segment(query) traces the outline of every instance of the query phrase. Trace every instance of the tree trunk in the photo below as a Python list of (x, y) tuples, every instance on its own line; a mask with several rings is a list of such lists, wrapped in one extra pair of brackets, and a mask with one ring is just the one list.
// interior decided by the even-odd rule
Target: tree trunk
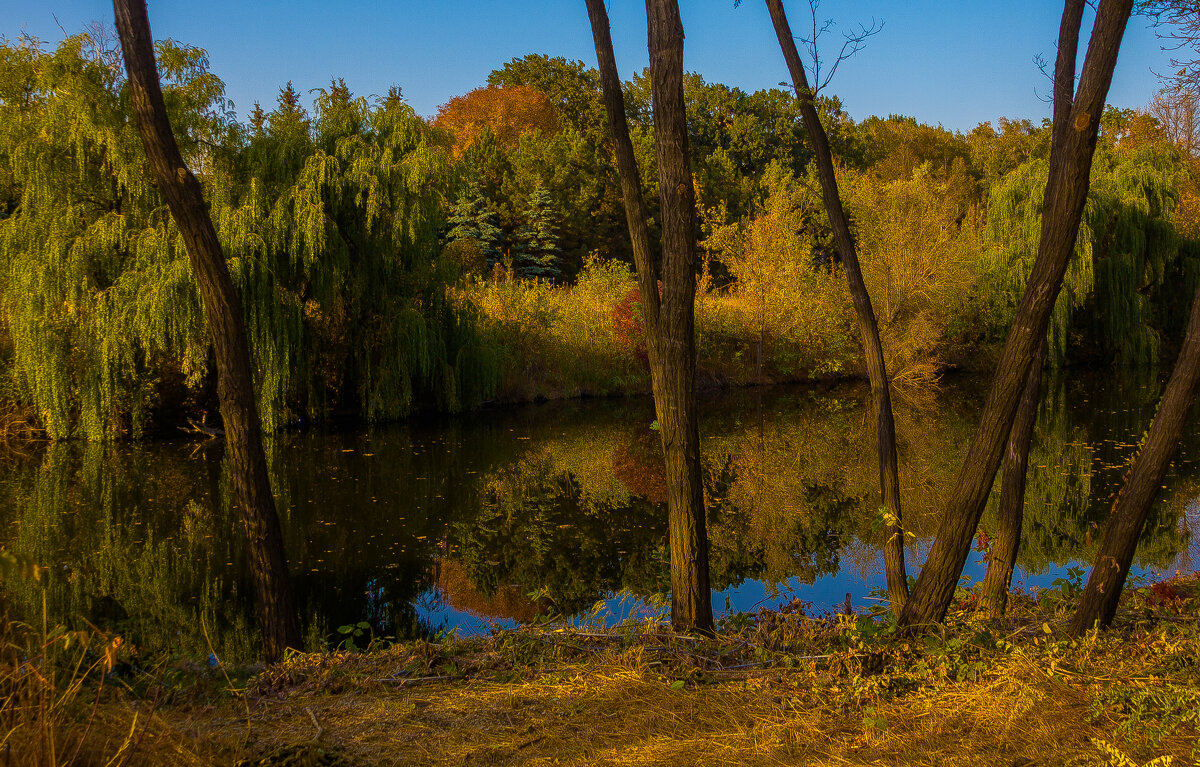
[(247, 536), (249, 558), (266, 661), (273, 662), (281, 659), (286, 648), (301, 648), (300, 628), (288, 573), (280, 527), (269, 482), (241, 305), (232, 284), (227, 267), (198, 182), (182, 160), (168, 121), (156, 65), (145, 0), (114, 0), (115, 19), (123, 50), (137, 127), (158, 185), (185, 242), (213, 341), (217, 365), (219, 397), (233, 482)]
[(897, 613), (902, 609), (908, 597), (905, 566), (903, 520), (900, 501), (895, 428), (887, 373), (876, 319), (857, 256), (856, 246), (841, 202), (828, 138), (819, 118), (811, 89), (784, 11), (781, 0), (765, 0), (800, 103), (802, 119), (811, 141), (818, 167), (824, 203), (835, 237), (852, 298), (864, 351), (876, 418), (881, 493), (885, 514), (885, 569), (889, 600)]
[(687, 132), (682, 83), (683, 30), (676, 0), (647, 0), (648, 38), (662, 218), (661, 301), (640, 186), (640, 180), (626, 121), (623, 98), (603, 0), (586, 0), (594, 38), (602, 85), (639, 280), (653, 390), (664, 455), (668, 501), (673, 628), (677, 630), (713, 630), (708, 567), (708, 546), (700, 458), (695, 380), (694, 303), (696, 286), (694, 190), (688, 161)]
[(1132, 0), (1101, 0), (1077, 90), (1072, 88), (1084, 0), (1067, 0), (1062, 18), (1056, 67), (1054, 118), (1049, 176), (1044, 201), (1039, 252), (1008, 337), (981, 418), (922, 572), (898, 623), (910, 629), (940, 623), (948, 609), (1003, 453), (1031, 361), (1043, 340), (1075, 241), (1088, 190), (1090, 170), (1099, 125), (1123, 33), (1131, 11)]
[(1126, 482), (1114, 503), (1093, 568), (1069, 629), (1077, 636), (1089, 631), (1097, 624), (1106, 628), (1112, 622), (1129, 569), (1149, 511), (1172, 459), (1177, 451), (1188, 416), (1200, 384), (1200, 291), (1193, 301), (1186, 337), (1156, 414)]
[(989, 554), (988, 565), (981, 596), (980, 609), (993, 617), (1004, 617), (1021, 536), (1029, 452), (1037, 415), (1043, 366), (1047, 351), (1047, 344), (1045, 339), (1031, 365), (1006, 448), (997, 529)]

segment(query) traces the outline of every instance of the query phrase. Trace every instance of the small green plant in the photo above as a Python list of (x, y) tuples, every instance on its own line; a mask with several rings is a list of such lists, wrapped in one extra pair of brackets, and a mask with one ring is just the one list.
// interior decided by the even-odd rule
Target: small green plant
[[(338, 645), (338, 650), (357, 651), (361, 649), (368, 649), (375, 644), (374, 632), (370, 623), (366, 621), (361, 621), (357, 623), (339, 626), (336, 631), (344, 637)], [(364, 637), (368, 637), (366, 645), (360, 649), (358, 642)]]
[(864, 707), (863, 710), (864, 715), (863, 720), (863, 725), (865, 730), (869, 730), (884, 731), (888, 729), (888, 722), (885, 717), (877, 715), (874, 707)]
[(1059, 577), (1052, 582), (1052, 586), (1060, 591), (1064, 599), (1072, 599), (1078, 596), (1081, 591), (1083, 586), (1082, 579), (1086, 571), (1082, 566), (1073, 566), (1068, 568), (1066, 577)]
[[(1151, 683), (1142, 682), (1137, 686), (1117, 686), (1105, 689), (1094, 698), (1091, 709), (1092, 719), (1099, 718), (1104, 711), (1115, 709), (1123, 720), (1115, 732), (1131, 741), (1137, 738), (1144, 738), (1154, 747), (1160, 746), (1164, 738), (1181, 730), (1200, 731), (1200, 708), (1197, 704), (1198, 689), (1193, 685), (1185, 686), (1167, 682)], [(1200, 742), (1193, 750), (1193, 756), (1200, 756)]]

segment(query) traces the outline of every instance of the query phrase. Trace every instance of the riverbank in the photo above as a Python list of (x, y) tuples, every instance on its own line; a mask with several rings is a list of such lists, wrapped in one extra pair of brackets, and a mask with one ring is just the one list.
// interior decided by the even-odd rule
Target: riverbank
[(715, 638), (678, 637), (656, 622), (615, 629), (536, 626), (479, 639), (399, 644), (367, 652), (302, 654), (258, 673), (178, 662), (147, 672), (118, 674), (106, 689), (126, 688), (106, 701), (85, 683), (75, 696), (74, 717), (49, 734), (12, 704), (12, 669), (6, 669), (5, 754), (26, 755), (46, 736), (57, 738), (59, 755), (78, 749), (82, 763), (146, 764), (345, 765), (426, 764), (717, 764), (1136, 765), (1192, 764), (1200, 755), (1200, 614), (1200, 579), (1194, 576), (1135, 590), (1125, 599), (1114, 629), (1076, 640), (1061, 632), (1070, 606), (1053, 593), (1036, 602), (1019, 596), (1005, 620), (983, 620), (967, 610), (971, 595), (964, 591), (944, 630), (917, 640), (891, 635), (883, 618), (808, 615), (799, 603), (730, 618)]

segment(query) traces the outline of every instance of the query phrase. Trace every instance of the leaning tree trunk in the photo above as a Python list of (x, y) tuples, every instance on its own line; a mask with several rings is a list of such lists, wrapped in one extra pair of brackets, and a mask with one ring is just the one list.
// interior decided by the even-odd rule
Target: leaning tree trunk
[(1070, 627), (1072, 634), (1081, 635), (1098, 625), (1106, 627), (1111, 624), (1149, 511), (1172, 459), (1178, 449), (1183, 430), (1200, 385), (1200, 290), (1194, 300), (1184, 343), (1142, 448), (1113, 506), (1095, 562)]
[(979, 609), (994, 617), (1004, 617), (1021, 537), (1029, 452), (1036, 421), (1043, 367), (1048, 345), (1044, 340), (1030, 366), (1024, 389), (1010, 433), (1005, 454), (997, 528), (989, 554), (987, 571), (983, 584)]
[(233, 482), (247, 536), (249, 559), (266, 660), (270, 663), (281, 659), (286, 648), (301, 648), (300, 628), (288, 573), (281, 531), (269, 482), (241, 305), (232, 285), (223, 253), (207, 210), (199, 184), (182, 159), (168, 121), (154, 55), (153, 43), (144, 0), (114, 0), (115, 19), (127, 70), (135, 119), (152, 171), (185, 242), (214, 344), (217, 365), (219, 397)]
[(856, 246), (841, 202), (828, 138), (819, 118), (810, 86), (784, 11), (781, 0), (765, 0), (800, 103), (802, 119), (811, 141), (818, 168), (824, 203), (833, 230), (851, 294), (863, 346), (876, 416), (880, 485), (885, 512), (885, 535), (884, 556), (887, 587), (892, 609), (898, 613), (903, 608), (908, 596), (904, 549), (904, 536), (899, 487), (895, 426), (890, 396), (890, 386), (876, 319), (857, 256)]
[(628, 131), (620, 80), (616, 68), (604, 0), (586, 0), (594, 37), (603, 90), (638, 275), (652, 383), (666, 470), (670, 548), (672, 623), (677, 630), (713, 629), (708, 564), (708, 547), (701, 471), (695, 381), (694, 305), (696, 284), (694, 189), (688, 160), (687, 131), (682, 82), (683, 29), (676, 0), (647, 0), (648, 40), (662, 220), (661, 297), (640, 188), (640, 179)]
[(1054, 121), (1049, 175), (1043, 208), (1040, 249), (1000, 359), (979, 423), (922, 572), (898, 622), (900, 626), (912, 629), (941, 622), (951, 601), (1002, 456), (1029, 367), (1044, 336), (1075, 243), (1089, 185), (1089, 176), (1099, 125), (1123, 33), (1132, 8), (1132, 0), (1101, 0), (1077, 89), (1071, 89), (1084, 0), (1067, 0), (1061, 23), (1055, 81)]

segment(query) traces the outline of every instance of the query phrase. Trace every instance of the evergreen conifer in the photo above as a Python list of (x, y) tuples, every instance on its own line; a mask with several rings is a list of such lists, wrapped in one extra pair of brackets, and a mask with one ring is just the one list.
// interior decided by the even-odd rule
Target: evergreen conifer
[(471, 181), (460, 193), (450, 212), (447, 220), (451, 227), (447, 234), (447, 241), (468, 240), (475, 243), (486, 259), (489, 270), (501, 260), (501, 244), (502, 234), (495, 214), (491, 209), (477, 182)]
[(539, 180), (530, 196), (529, 206), (524, 213), (526, 221), (517, 232), (517, 243), (515, 269), (520, 276), (530, 278), (554, 278), (561, 274), (559, 263), (561, 255), (556, 220), (558, 218), (553, 201), (543, 183)]

